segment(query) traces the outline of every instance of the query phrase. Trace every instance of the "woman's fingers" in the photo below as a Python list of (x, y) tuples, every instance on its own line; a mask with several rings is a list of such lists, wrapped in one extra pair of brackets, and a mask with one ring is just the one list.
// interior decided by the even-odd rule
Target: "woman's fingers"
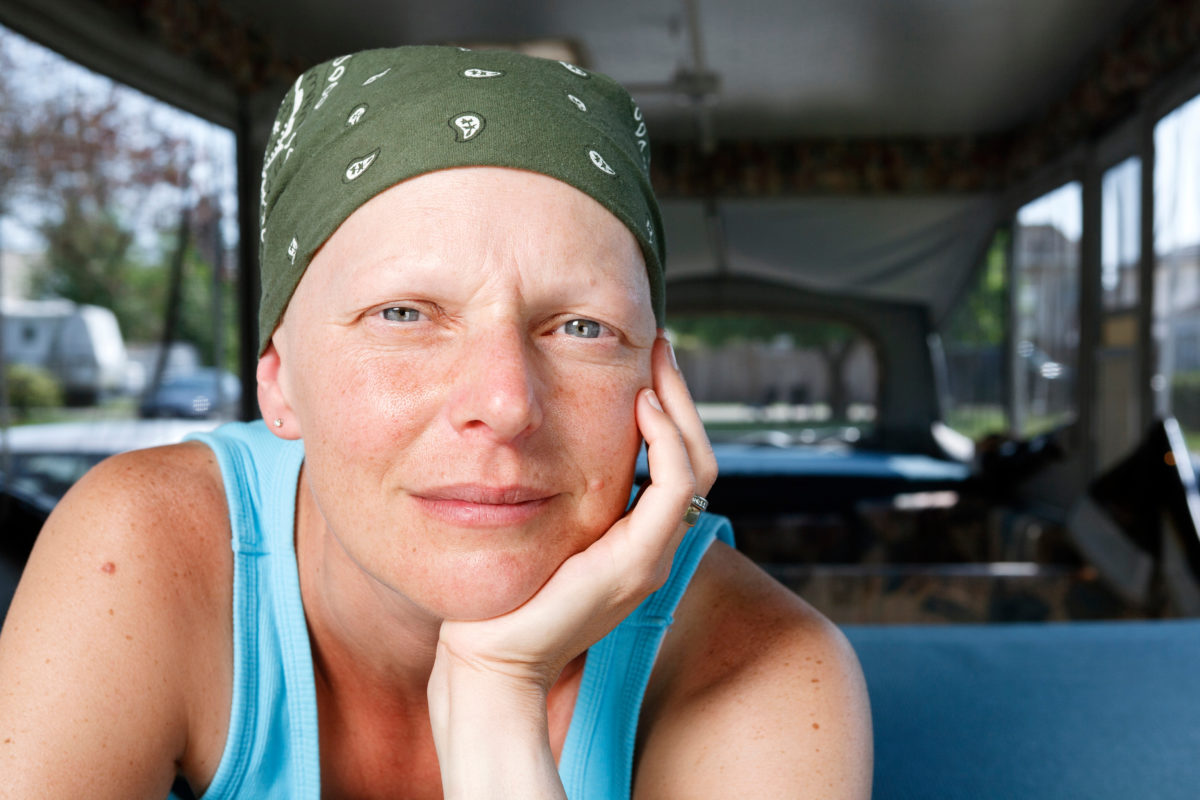
[(685, 386), (671, 363), (665, 341), (655, 344), (655, 383), (666, 397), (651, 389), (640, 390), (635, 401), (636, 422), (646, 443), (651, 480), (634, 507), (587, 549), (568, 558), (533, 597), (518, 609), (495, 619), (444, 623), (441, 635), (447, 650), (462, 659), (548, 686), (565, 663), (603, 636), (668, 578), (676, 550), (687, 529), (683, 519), (693, 494), (706, 492), (712, 477), (698, 487), (692, 463), (712, 454)]
[(670, 342), (661, 333), (652, 353), (652, 370), (655, 389), (665, 410), (678, 429), (684, 443), (695, 479), (696, 493), (703, 496), (710, 490), (717, 477), (717, 463), (704, 426), (677, 365)]
[(651, 389), (642, 389), (636, 399), (635, 415), (646, 444), (652, 479), (633, 510), (615, 522), (611, 528), (585, 550), (568, 558), (532, 598), (515, 610), (493, 620), (443, 623), (442, 638), (453, 652), (504, 669), (525, 669), (533, 676), (552, 680), (561, 666), (613, 628), (668, 577), (674, 554), (686, 528), (682, 520), (694, 487), (687, 451), (679, 432)]
[(609, 604), (613, 625), (666, 579), (677, 547), (686, 529), (683, 519), (695, 487), (688, 450), (678, 429), (653, 390), (643, 389), (637, 394), (635, 410), (636, 420), (646, 444), (651, 481), (642, 491), (635, 506), (585, 551), (569, 558), (534, 599), (548, 602), (560, 613), (564, 607), (580, 607), (582, 615), (592, 619), (607, 616), (600, 608)]
[[(632, 591), (637, 592), (644, 578), (653, 582), (665, 563), (667, 571), (683, 530), (681, 523), (695, 484), (686, 449), (680, 434), (653, 390), (645, 389), (639, 392), (636, 403), (636, 418), (647, 448), (647, 458), (651, 480), (642, 490), (632, 511), (619, 521), (611, 532), (619, 536), (607, 544), (616, 548), (613, 552), (620, 553), (617, 572)], [(602, 544), (606, 536), (596, 543)]]

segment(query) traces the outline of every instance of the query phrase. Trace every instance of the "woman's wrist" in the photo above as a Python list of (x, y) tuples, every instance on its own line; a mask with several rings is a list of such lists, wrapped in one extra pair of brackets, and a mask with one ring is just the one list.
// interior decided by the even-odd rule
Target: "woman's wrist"
[(540, 679), (493, 669), (460, 658), (440, 643), (428, 687), (430, 716), (446, 798), (565, 798), (550, 745), (546, 709), (546, 688)]

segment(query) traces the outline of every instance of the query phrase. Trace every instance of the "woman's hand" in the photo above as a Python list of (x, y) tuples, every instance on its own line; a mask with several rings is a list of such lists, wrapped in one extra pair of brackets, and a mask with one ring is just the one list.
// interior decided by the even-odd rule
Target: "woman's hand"
[[(636, 401), (636, 421), (646, 443), (651, 480), (632, 509), (586, 550), (567, 559), (533, 597), (509, 614), (483, 621), (448, 621), (443, 624), (429, 689), (430, 711), (447, 796), (559, 796), (561, 792), (546, 730), (545, 697), (564, 666), (611, 630), (667, 579), (676, 549), (687, 528), (682, 519), (694, 494), (705, 495), (716, 478), (716, 463), (707, 437), (667, 342), (661, 335), (652, 352), (653, 390), (641, 390)], [(497, 764), (484, 764), (496, 747)], [(519, 767), (530, 752), (537, 754), (532, 762)]]

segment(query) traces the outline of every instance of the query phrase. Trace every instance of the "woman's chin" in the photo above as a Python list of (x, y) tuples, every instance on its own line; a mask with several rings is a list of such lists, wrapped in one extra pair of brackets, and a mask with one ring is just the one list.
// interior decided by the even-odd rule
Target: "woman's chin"
[(442, 619), (460, 621), (486, 620), (498, 617), (517, 609), (531, 598), (541, 585), (530, 588), (508, 586), (486, 591), (467, 590), (448, 596), (442, 596), (433, 600), (427, 608), (435, 616)]
[(477, 620), (494, 618), (510, 612), (527, 602), (545, 583), (557, 568), (557, 563), (536, 567), (526, 561), (500, 558), (470, 560), (474, 563), (460, 564), (448, 571), (446, 578), (427, 588), (422, 605), (436, 617), (454, 620)]

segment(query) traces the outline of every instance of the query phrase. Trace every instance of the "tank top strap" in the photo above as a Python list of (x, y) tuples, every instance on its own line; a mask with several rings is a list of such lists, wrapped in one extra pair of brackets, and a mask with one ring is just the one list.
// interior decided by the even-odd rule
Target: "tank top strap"
[(619, 800), (630, 797), (634, 746), (643, 696), (660, 647), (678, 605), (705, 553), (715, 538), (733, 546), (732, 528), (726, 518), (705, 513), (697, 524), (687, 532), (675, 556), (666, 584), (644, 600), (634, 612), (588, 651), (579, 692), (558, 768), (568, 797), (572, 800)]
[(234, 668), (230, 719), (224, 752), (203, 799), (280, 796), (317, 799), (320, 785), (315, 693), (311, 654), (300, 593), (294, 546), (295, 495), (303, 454), (303, 443), (279, 440), (261, 423), (231, 423), (189, 438), (203, 442), (213, 450), (221, 471), (231, 523), (231, 544), (234, 554), (233, 599)]

